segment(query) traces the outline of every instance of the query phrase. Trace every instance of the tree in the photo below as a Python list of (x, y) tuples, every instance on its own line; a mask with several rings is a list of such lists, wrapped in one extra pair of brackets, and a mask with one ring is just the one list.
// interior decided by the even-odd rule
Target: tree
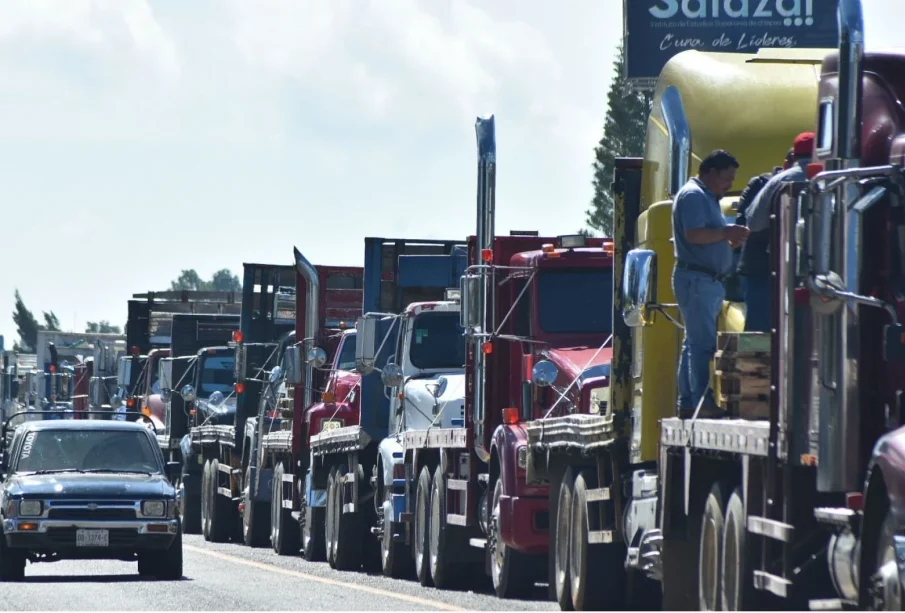
[(176, 280), (171, 282), (170, 289), (173, 291), (216, 291), (220, 292), (241, 291), (242, 286), (238, 276), (232, 274), (228, 269), (224, 268), (214, 273), (210, 281), (203, 280), (198, 273), (194, 269), (182, 270), (180, 275)]
[(652, 92), (634, 92), (629, 89), (625, 76), (624, 49), (621, 43), (617, 49), (617, 57), (614, 63), (615, 74), (608, 96), (608, 109), (606, 117), (603, 136), (595, 149), (594, 174), (593, 178), (594, 194), (590, 207), (586, 212), (586, 223), (591, 229), (600, 231), (604, 236), (612, 236), (614, 225), (614, 198), (611, 187), (616, 157), (638, 157), (643, 155), (647, 122), (652, 106)]
[(17, 327), (17, 332), (20, 340), (14, 343), (13, 351), (31, 352), (36, 350), (37, 344), (38, 331), (42, 330), (57, 331), (61, 330), (58, 318), (53, 311), (42, 313), (45, 324), (39, 324), (35, 316), (26, 306), (17, 288), (15, 294), (15, 303), (13, 315), (13, 320)]
[(31, 311), (26, 306), (17, 288), (15, 291), (15, 303), (13, 315), (13, 320), (17, 327), (17, 333), (19, 337), (19, 341), (14, 344), (14, 350), (19, 351), (33, 351), (37, 344), (37, 336), (38, 330), (42, 328)]
[(106, 319), (99, 322), (87, 322), (86, 333), (106, 333), (121, 334), (121, 329), (119, 326), (111, 325)]
[(242, 285), (237, 275), (233, 275), (229, 269), (224, 268), (214, 273), (211, 279), (210, 288), (212, 291), (225, 292), (236, 292), (241, 291)]

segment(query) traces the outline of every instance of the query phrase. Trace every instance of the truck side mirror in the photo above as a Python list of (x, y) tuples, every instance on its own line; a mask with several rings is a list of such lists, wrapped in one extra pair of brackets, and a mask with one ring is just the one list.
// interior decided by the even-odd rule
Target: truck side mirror
[(300, 385), (304, 383), (303, 376), (304, 372), (302, 366), (301, 346), (294, 345), (286, 348), (283, 358), (283, 366), (287, 384), (292, 385)]
[[(112, 396), (110, 400), (110, 405), (112, 409), (117, 409), (123, 405), (122, 397), (117, 394)], [(99, 407), (100, 402), (96, 403)]]
[(307, 362), (311, 364), (315, 368), (320, 368), (327, 362), (327, 354), (321, 347), (314, 347), (307, 353)]
[(356, 369), (363, 375), (367, 375), (374, 371), (376, 360), (376, 342), (378, 319), (371, 317), (364, 316), (359, 318), (356, 325), (357, 330), (356, 339)]
[(246, 380), (247, 362), (247, 346), (243, 344), (237, 344), (235, 348), (234, 367), (234, 374), (236, 382), (240, 382)]
[(381, 379), (384, 386), (394, 388), (399, 386), (402, 384), (404, 377), (402, 368), (398, 364), (392, 363), (387, 363), (384, 367), (381, 373)]
[(121, 387), (128, 387), (131, 382), (131, 373), (132, 359), (129, 357), (122, 357), (119, 361), (117, 376), (117, 384)]
[(165, 467), (166, 471), (166, 475), (169, 480), (174, 484), (181, 475), (181, 466), (180, 462), (167, 462)]
[(460, 280), (460, 323), (468, 335), (474, 328), (480, 327), (482, 323), (481, 315), (480, 292), (483, 279), (480, 275), (463, 275)]
[(99, 406), (102, 404), (102, 400), (101, 389), (102, 391), (101, 381), (97, 378), (92, 378), (89, 382), (89, 390), (90, 404), (93, 406)]
[(626, 254), (623, 276), (622, 301), (622, 313), (625, 323), (630, 327), (640, 327), (651, 324), (647, 317), (648, 306), (656, 303), (656, 284), (657, 280), (656, 255), (654, 251), (643, 249), (633, 249)]

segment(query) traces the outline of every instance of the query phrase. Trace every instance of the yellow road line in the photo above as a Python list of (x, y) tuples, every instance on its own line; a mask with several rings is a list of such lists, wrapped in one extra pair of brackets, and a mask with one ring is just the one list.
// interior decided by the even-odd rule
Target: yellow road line
[(231, 555), (183, 544), (183, 549), (259, 569), (269, 572), (275, 572), (294, 577), (321, 583), (395, 599), (404, 601), (424, 607), (431, 610), (466, 611), (466, 609), (438, 601), (408, 595), (372, 587), (345, 582), (287, 569), (275, 565), (258, 562)]

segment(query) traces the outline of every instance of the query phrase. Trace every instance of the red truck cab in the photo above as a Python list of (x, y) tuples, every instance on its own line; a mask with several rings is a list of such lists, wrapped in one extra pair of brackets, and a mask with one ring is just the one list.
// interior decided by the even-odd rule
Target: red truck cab
[(334, 352), (332, 365), (321, 400), (307, 409), (305, 420), (307, 433), (305, 447), (310, 448), (310, 437), (325, 430), (340, 428), (358, 423), (360, 406), (358, 390), (360, 375), (355, 371), (355, 358), (356, 332), (354, 328), (341, 331), (339, 341)]

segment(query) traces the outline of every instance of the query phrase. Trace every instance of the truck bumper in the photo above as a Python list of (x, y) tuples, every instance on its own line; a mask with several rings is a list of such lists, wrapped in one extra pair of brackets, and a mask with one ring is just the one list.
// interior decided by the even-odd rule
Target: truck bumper
[[(4, 537), (7, 547), (35, 552), (55, 552), (66, 558), (96, 558), (105, 559), (116, 558), (124, 554), (155, 550), (165, 550), (171, 545), (176, 537), (178, 525), (176, 520), (162, 518), (157, 521), (83, 521), (7, 519), (3, 521)], [(106, 546), (79, 546), (77, 536), (78, 529), (103, 530), (107, 532)], [(21, 529), (27, 526), (33, 529)]]
[(532, 554), (546, 554), (548, 549), (549, 515), (549, 505), (547, 497), (514, 497), (502, 495), (500, 499), (500, 509), (501, 521), (500, 530), (502, 539), (507, 546), (523, 553)]

